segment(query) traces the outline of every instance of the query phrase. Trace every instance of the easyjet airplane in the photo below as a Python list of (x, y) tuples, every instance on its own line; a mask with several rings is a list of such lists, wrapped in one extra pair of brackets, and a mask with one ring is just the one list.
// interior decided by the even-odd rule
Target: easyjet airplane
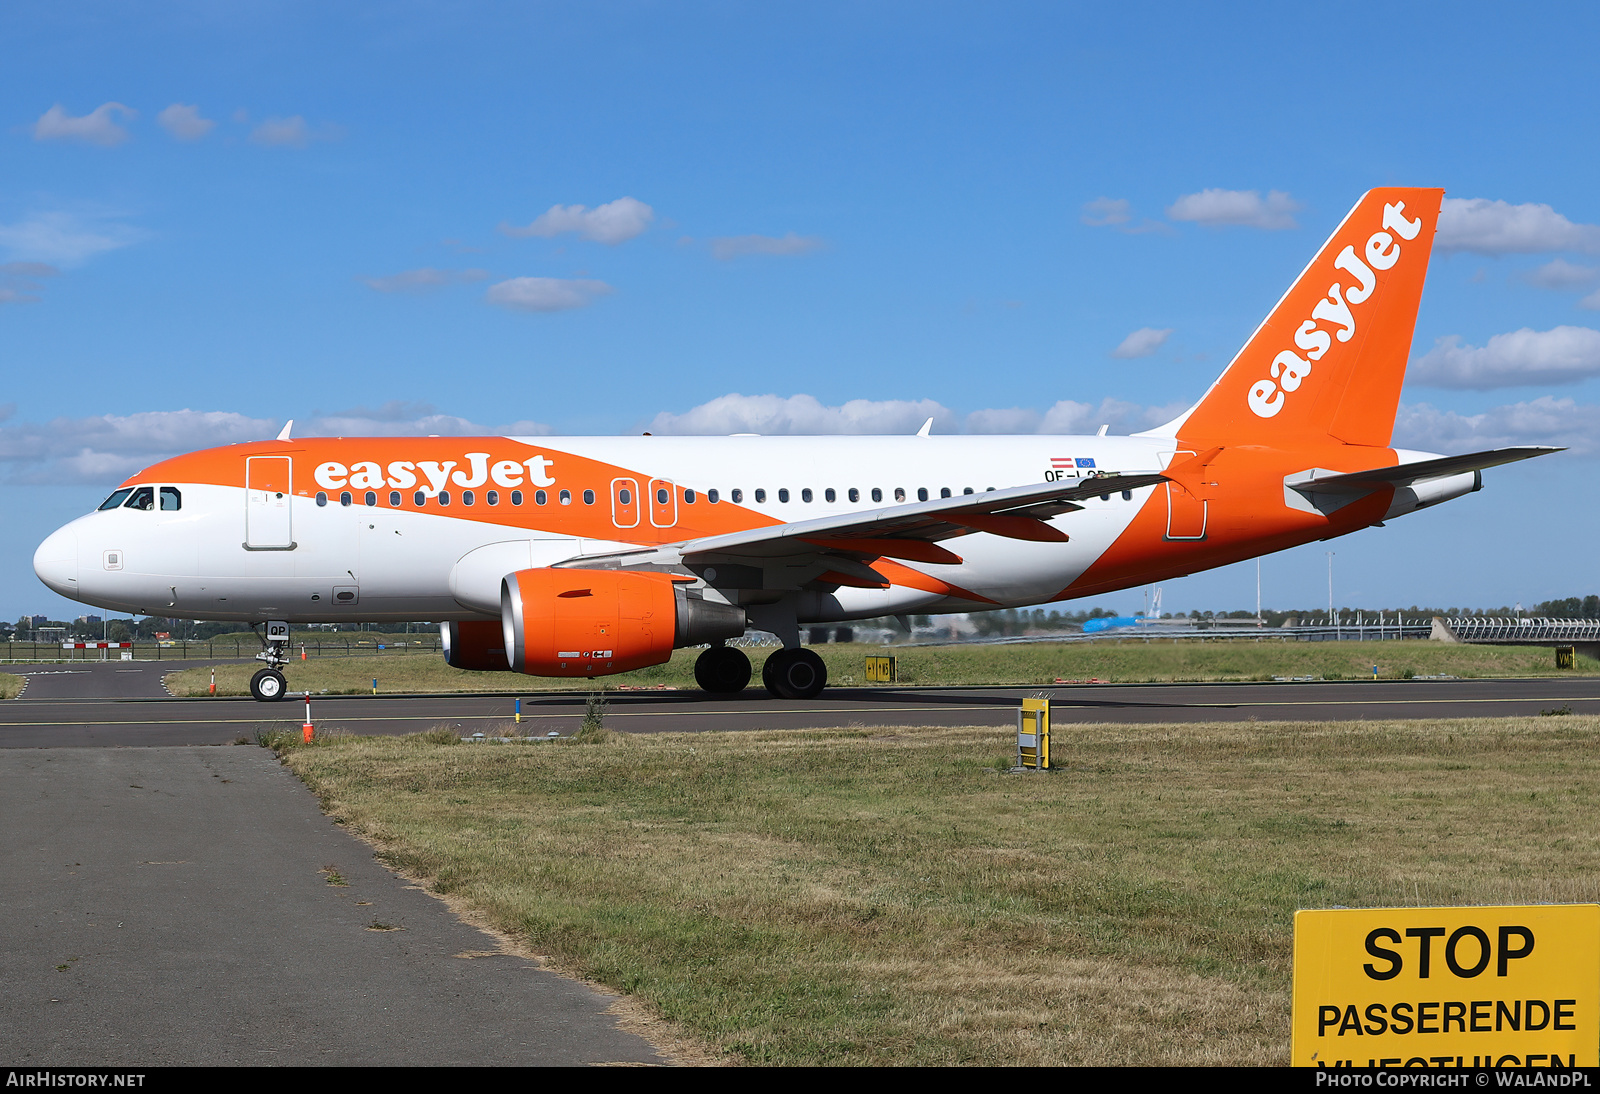
[(290, 622), (442, 620), (446, 661), (457, 667), (588, 678), (663, 663), (677, 647), (709, 644), (696, 663), (696, 680), (711, 694), (741, 691), (752, 673), (745, 653), (724, 643), (752, 627), (777, 634), (785, 647), (766, 660), (762, 682), (780, 698), (810, 698), (826, 684), (824, 662), (800, 643), (801, 626), (903, 613), (967, 612), (1072, 599), (1165, 579), (1352, 532), (1480, 489), (1481, 469), (1556, 450), (1531, 446), (1447, 457), (1389, 447), (1441, 200), (1441, 190), (1387, 188), (1366, 193), (1203, 398), (1168, 425), (1129, 436), (928, 436), (871, 437), (291, 438), (216, 448), (164, 461), (130, 478), (96, 510), (53, 533), (35, 552), (35, 573), (61, 595), (118, 612), (267, 624), (252, 693), (264, 700), (281, 697)]

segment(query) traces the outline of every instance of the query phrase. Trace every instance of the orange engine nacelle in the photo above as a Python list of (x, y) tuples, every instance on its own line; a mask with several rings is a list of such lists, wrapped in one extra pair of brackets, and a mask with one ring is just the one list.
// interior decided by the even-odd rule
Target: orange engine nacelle
[(517, 571), (502, 579), (502, 638), (513, 669), (527, 674), (557, 677), (585, 677), (618, 673), (666, 662), (675, 647), (740, 636), (745, 630), (745, 613), (740, 607), (692, 598), (667, 574), (655, 572), (546, 568)]
[(483, 671), (508, 671), (510, 667), (505, 651), (504, 628), (500, 622), (488, 620), (471, 620), (441, 623), (441, 635), (444, 659), (449, 666), (459, 669)]

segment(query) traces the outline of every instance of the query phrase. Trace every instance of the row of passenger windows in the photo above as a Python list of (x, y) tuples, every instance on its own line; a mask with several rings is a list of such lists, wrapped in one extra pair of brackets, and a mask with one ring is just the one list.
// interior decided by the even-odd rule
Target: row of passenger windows
[[(483, 492), (483, 502), (490, 507), (502, 504), (502, 493), (496, 489)], [(626, 507), (634, 503), (633, 492), (627, 488), (618, 488), (616, 502)], [(479, 497), (473, 490), (460, 492), (460, 504), (468, 507), (476, 505)], [(655, 489), (655, 500), (658, 505), (667, 505), (673, 500), (667, 487)], [(434, 496), (434, 504), (444, 507), (452, 505), (452, 493), (444, 489)], [(695, 505), (700, 495), (694, 489), (686, 488), (681, 491), (682, 502)], [(574, 499), (571, 490), (561, 489), (555, 498), (559, 505), (571, 505)], [(546, 490), (540, 489), (533, 493), (533, 504), (540, 506), (548, 505), (550, 498)], [(428, 503), (429, 495), (422, 490), (412, 493), (412, 504), (421, 508)], [(523, 506), (524, 491), (512, 490), (507, 499), (512, 506)], [(356, 503), (355, 496), (350, 490), (338, 494), (339, 505), (350, 506)], [(713, 488), (704, 492), (705, 500), (712, 505), (721, 502), (720, 490)], [(744, 489), (734, 488), (728, 492), (728, 500), (736, 504), (744, 502)], [(378, 492), (368, 490), (360, 499), (368, 506), (378, 506)], [(399, 507), (403, 502), (403, 493), (391, 490), (388, 495), (388, 506)], [(753, 502), (760, 504), (768, 501), (768, 493), (763, 487), (752, 490)], [(862, 501), (862, 490), (850, 487), (845, 493), (850, 504)], [(812, 504), (816, 496), (810, 487), (799, 490), (799, 501)], [(886, 499), (883, 488), (871, 488), (868, 493), (872, 502), (881, 503)], [(893, 501), (903, 503), (908, 500), (906, 488), (897, 487), (892, 490)], [(821, 492), (826, 503), (838, 502), (838, 491), (827, 487)], [(581, 492), (582, 504), (593, 505), (596, 501), (595, 491), (587, 489)], [(776, 490), (777, 502), (791, 502), (791, 492), (787, 487)], [(930, 501), (930, 488), (923, 487), (916, 490), (917, 501)], [(317, 506), (326, 506), (330, 499), (326, 492), (318, 492), (315, 497)], [(939, 498), (953, 497), (952, 488), (939, 488)], [(964, 487), (961, 494), (970, 495), (978, 492), (972, 487)], [(1131, 500), (1131, 491), (1122, 491), (1123, 500)], [(164, 497), (168, 488), (163, 488), (163, 508), (167, 508)], [(113, 507), (109, 499), (101, 508)], [(995, 491), (991, 485), (984, 491)], [(1104, 495), (1101, 500), (1109, 500), (1109, 495)]]
[(106, 499), (97, 509), (102, 510), (110, 510), (122, 507), (138, 510), (153, 511), (157, 509), (158, 497), (160, 511), (176, 511), (181, 509), (181, 493), (177, 488), (166, 486), (155, 488), (147, 486), (119, 489)]

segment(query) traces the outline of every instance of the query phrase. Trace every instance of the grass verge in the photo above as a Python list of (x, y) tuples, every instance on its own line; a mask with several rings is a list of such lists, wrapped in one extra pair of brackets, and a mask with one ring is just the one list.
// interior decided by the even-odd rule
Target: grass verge
[(935, 728), (635, 736), (596, 732), (588, 743), (449, 745), (450, 735), (341, 738), (281, 752), (332, 814), (374, 842), (386, 860), (555, 964), (640, 998), (678, 1028), (738, 1059), (759, 1064), (1281, 1064), (1287, 1061), (1291, 916), (1300, 907), (1592, 900), (1600, 896), (1598, 718), (1570, 716), (1521, 719), (1318, 724), (1082, 725), (1058, 731), (1067, 769), (1053, 774), (1005, 775), (1012, 739), (1003, 730)]
[[(1259, 640), (1109, 640), (1093, 643), (1042, 643), (1021, 645), (896, 648), (853, 644), (812, 646), (828, 665), (830, 682), (843, 686), (864, 682), (863, 657), (870, 653), (894, 652), (903, 684), (1049, 684), (1059, 679), (1075, 681), (1097, 679), (1115, 682), (1222, 681), (1267, 681), (1277, 677), (1312, 676), (1330, 680), (1371, 678), (1374, 665), (1383, 680), (1442, 674), (1466, 677), (1557, 675), (1553, 649), (1456, 645), (1425, 641), (1312, 643), (1268, 639)], [(285, 671), (291, 691), (339, 694), (368, 693), (377, 678), (379, 692), (448, 692), (593, 689), (592, 681), (541, 679), (534, 683), (519, 674), (463, 671), (449, 668), (439, 656), (384, 656), (293, 660)], [(699, 649), (678, 650), (666, 664), (603, 679), (605, 687), (694, 687), (693, 668)], [(218, 666), (218, 695), (244, 695), (259, 663)], [(165, 679), (174, 695), (208, 695), (210, 668), (176, 670)], [(1600, 672), (1600, 662), (1580, 657), (1578, 667), (1563, 674)], [(772, 649), (750, 650), (758, 683), (762, 664)]]

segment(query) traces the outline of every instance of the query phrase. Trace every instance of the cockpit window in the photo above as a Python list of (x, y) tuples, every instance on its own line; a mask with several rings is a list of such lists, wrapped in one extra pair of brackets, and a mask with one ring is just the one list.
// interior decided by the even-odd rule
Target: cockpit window
[(155, 496), (153, 488), (147, 486), (134, 489), (125, 507), (133, 509), (150, 511), (155, 509)]
[(176, 511), (181, 509), (181, 494), (177, 488), (164, 486), (160, 488), (160, 510), (165, 511)]
[(98, 508), (100, 510), (110, 510), (121, 506), (128, 496), (132, 491), (131, 487), (118, 490), (108, 497)]

